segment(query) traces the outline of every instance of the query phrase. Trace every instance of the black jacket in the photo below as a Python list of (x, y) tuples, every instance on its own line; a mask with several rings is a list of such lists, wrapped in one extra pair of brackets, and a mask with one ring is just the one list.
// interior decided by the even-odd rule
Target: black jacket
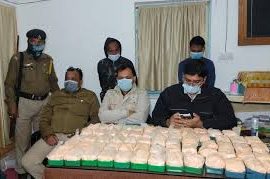
[(223, 130), (224, 129), (230, 129), (238, 124), (231, 104), (224, 94), (220, 89), (212, 87), (202, 87), (201, 94), (197, 95), (193, 102), (187, 94), (184, 94), (183, 90), (182, 83), (167, 87), (160, 95), (157, 102), (152, 114), (152, 118), (151, 123), (155, 125), (166, 127), (166, 120), (170, 118), (170, 116), (177, 112), (182, 113), (188, 113), (192, 114), (195, 113), (199, 115), (203, 123), (204, 128), (211, 128)]
[(107, 58), (103, 59), (98, 62), (97, 70), (98, 70), (99, 79), (102, 90), (100, 94), (101, 100), (102, 100), (106, 93), (108, 89), (112, 89), (116, 86), (117, 82), (116, 77), (116, 70), (121, 64), (126, 63), (132, 63), (130, 60), (124, 57), (120, 56), (119, 59), (118, 59), (114, 62), (111, 60)]

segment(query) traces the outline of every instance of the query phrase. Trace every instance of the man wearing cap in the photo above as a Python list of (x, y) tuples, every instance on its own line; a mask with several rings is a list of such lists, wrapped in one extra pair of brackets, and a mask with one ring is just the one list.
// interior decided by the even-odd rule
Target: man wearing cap
[(53, 65), (53, 59), (49, 55), (42, 53), (44, 49), (45, 45), (46, 34), (43, 30), (37, 29), (29, 30), (26, 35), (28, 39), (27, 41), (28, 45), (26, 51), (13, 55), (9, 63), (9, 66), (5, 82), (5, 88), (6, 100), (8, 107), (8, 112), (11, 120), (16, 120), (15, 135), (15, 146), (17, 165), (16, 170), (18, 174), (24, 174), (25, 172), (21, 164), (21, 159), (29, 147), (32, 130), (37, 131), (39, 126), (37, 117), (42, 108), (47, 102), (47, 98), (50, 92), (53, 92), (59, 89), (58, 82)]

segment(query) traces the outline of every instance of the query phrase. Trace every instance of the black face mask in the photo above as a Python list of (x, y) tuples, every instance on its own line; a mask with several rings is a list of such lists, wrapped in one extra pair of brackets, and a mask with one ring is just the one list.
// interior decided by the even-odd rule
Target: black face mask
[(39, 57), (39, 55), (40, 57), (45, 47), (45, 44), (39, 45), (35, 45), (28, 43), (28, 45), (27, 52), (31, 54), (32, 54), (35, 59)]

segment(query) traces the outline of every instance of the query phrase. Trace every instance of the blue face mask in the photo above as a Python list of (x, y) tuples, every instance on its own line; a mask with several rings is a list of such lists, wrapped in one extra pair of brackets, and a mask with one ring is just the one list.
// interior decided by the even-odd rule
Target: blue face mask
[(120, 55), (119, 52), (118, 54), (112, 55), (109, 54), (108, 57), (110, 60), (115, 61), (118, 59), (119, 59)]
[(35, 57), (37, 57), (41, 55), (45, 47), (44, 43), (43, 45), (36, 45), (28, 44), (30, 45), (29, 48), (30, 53)]
[(190, 52), (190, 57), (193, 59), (198, 60), (202, 58), (203, 56), (203, 52)]
[(186, 83), (183, 83), (182, 86), (184, 89), (184, 93), (187, 94), (200, 94), (201, 92), (201, 87), (197, 85), (195, 85), (193, 86)]
[(64, 83), (64, 87), (67, 92), (73, 93), (77, 91), (78, 91), (79, 87), (78, 86), (78, 82), (76, 81), (70, 80), (66, 80)]
[(124, 78), (125, 79), (117, 80), (117, 85), (122, 91), (127, 92), (131, 90), (133, 85), (132, 83), (132, 79), (128, 79)]

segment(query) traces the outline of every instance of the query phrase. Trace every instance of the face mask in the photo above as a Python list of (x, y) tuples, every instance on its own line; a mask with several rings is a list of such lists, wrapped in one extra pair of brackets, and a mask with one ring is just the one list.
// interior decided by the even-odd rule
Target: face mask
[(197, 60), (202, 58), (203, 56), (203, 52), (190, 52), (190, 54), (191, 58)]
[(77, 91), (78, 91), (79, 87), (78, 89), (78, 82), (76, 81), (70, 80), (66, 80), (64, 83), (64, 87), (67, 92), (73, 93)]
[(120, 54), (118, 53), (119, 54), (111, 55), (109, 53), (108, 57), (110, 60), (115, 61), (120, 57)]
[(29, 44), (29, 45), (28, 49), (31, 54), (35, 57), (37, 57), (41, 55), (45, 47), (44, 43), (43, 45), (35, 45)]
[(125, 79), (117, 80), (117, 85), (122, 91), (126, 92), (130, 91), (133, 85), (132, 84), (132, 79), (128, 79), (124, 78)]
[(194, 86), (184, 83), (183, 82), (182, 86), (184, 89), (184, 93), (187, 94), (200, 94), (201, 92), (201, 87), (197, 85), (194, 85)]

